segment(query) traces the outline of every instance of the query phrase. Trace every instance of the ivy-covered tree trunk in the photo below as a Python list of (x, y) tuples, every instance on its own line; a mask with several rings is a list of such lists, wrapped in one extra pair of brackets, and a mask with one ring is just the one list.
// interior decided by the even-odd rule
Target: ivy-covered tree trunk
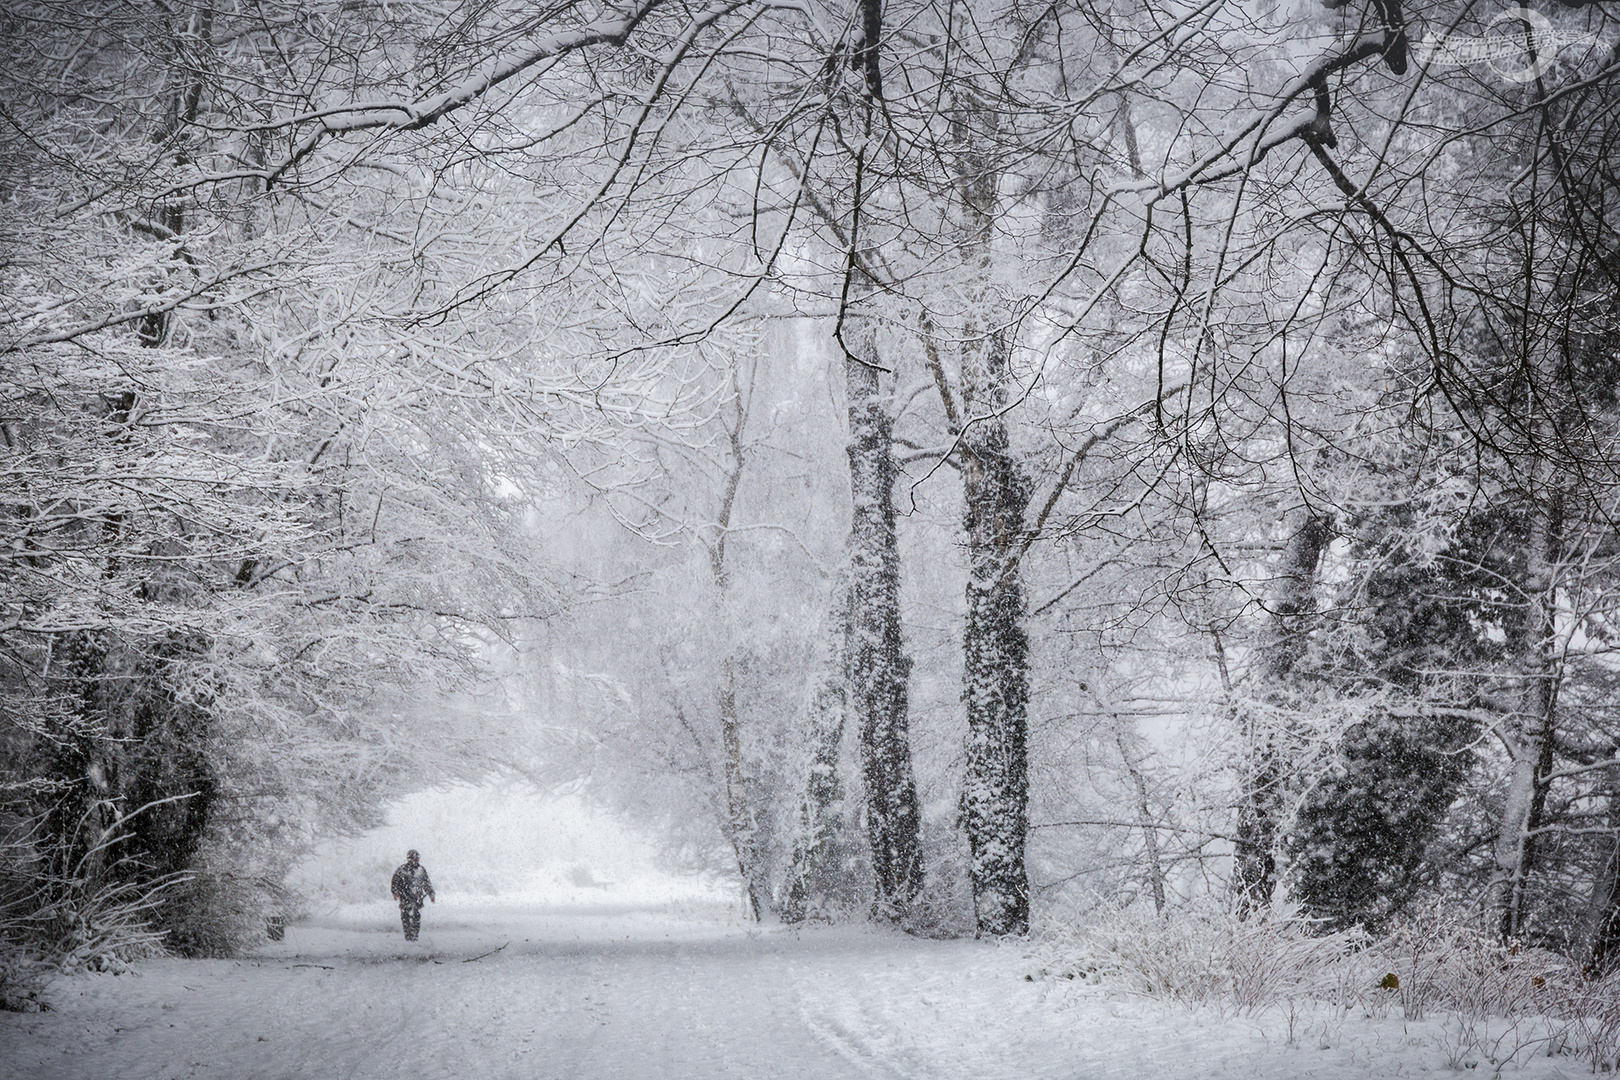
[(1028, 930), (1030, 912), (1025, 850), (1028, 821), (1027, 707), (1029, 694), (1028, 640), (1024, 625), (1026, 610), (1019, 560), (1031, 487), (1011, 448), (1002, 412), (1006, 408), (1007, 348), (1004, 336), (994, 331), (977, 341), (973, 356), (964, 360), (963, 399), (968, 417), (961, 441), (969, 570), (964, 645), (964, 697), (968, 727), (961, 821), (969, 842), (976, 923), (980, 933), (1021, 934)]
[(912, 660), (904, 653), (899, 606), (900, 564), (893, 493), (897, 472), (892, 450), (892, 422), (880, 387), (880, 368), (875, 329), (869, 317), (852, 315), (845, 330), (849, 433), (848, 455), (854, 500), (849, 545), (850, 576), (847, 678), (849, 708), (858, 727), (874, 885), (873, 913), (878, 918), (903, 919), (923, 883), (924, 867), (920, 836), (920, 811), (910, 751), (907, 686)]
[(865, 169), (878, 110), (884, 98), (881, 58), (883, 22), (881, 0), (858, 0), (858, 32), (851, 66), (859, 75), (861, 86), (858, 113), (864, 137), (854, 156), (854, 199), (848, 233), (851, 245), (840, 314), (841, 342), (844, 351), (849, 439), (847, 447), (853, 504), (848, 547), (849, 570), (845, 672), (848, 710), (857, 724), (873, 884), (872, 917), (904, 920), (924, 881), (920, 810), (910, 749), (908, 683), (912, 660), (904, 653), (899, 606), (900, 564), (893, 493), (898, 470), (893, 454), (893, 425), (881, 377), (884, 372), (874, 319), (858, 305), (872, 293), (871, 251), (858, 252), (869, 189)]
[(1290, 706), (1285, 685), (1304, 650), (1315, 609), (1314, 598), (1318, 564), (1332, 536), (1331, 521), (1307, 508), (1297, 516), (1284, 550), (1273, 593), (1269, 631), (1260, 648), (1255, 672), (1260, 684), (1259, 697), (1267, 708), (1246, 708), (1241, 714), (1242, 734), (1246, 756), (1240, 789), (1232, 887), (1240, 916), (1270, 903), (1278, 881), (1278, 848), (1287, 807), (1288, 770), (1286, 736), (1271, 712), (1283, 712)]
[(967, 726), (961, 820), (969, 845), (976, 925), (979, 933), (1022, 934), (1028, 930), (1030, 910), (1025, 848), (1028, 825), (1027, 708), (1029, 694), (1028, 645), (1021, 561), (1031, 485), (1011, 445), (1006, 419), (1012, 341), (1003, 327), (993, 282), (993, 246), (999, 209), (999, 170), (994, 151), (1002, 137), (1002, 104), (995, 90), (964, 80), (954, 94), (951, 122), (953, 181), (960, 210), (957, 244), (966, 277), (967, 314), (961, 330), (959, 439), (969, 563), (964, 634), (964, 686)]

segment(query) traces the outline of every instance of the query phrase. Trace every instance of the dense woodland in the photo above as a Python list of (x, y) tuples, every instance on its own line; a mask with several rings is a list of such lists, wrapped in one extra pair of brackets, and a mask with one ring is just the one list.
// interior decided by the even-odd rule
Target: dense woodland
[(145, 948), (222, 955), (298, 906), (282, 875), (318, 839), (376, 824), (389, 799), (436, 783), (503, 773), (584, 790), (665, 838), (673, 859), (733, 875), (760, 920), (878, 919), (920, 934), (1015, 934), (1089, 904), (1294, 906), (1324, 927), (1382, 930), (1440, 908), (1603, 973), (1620, 963), (1620, 520), (1620, 25), (1606, 4), (1547, 5), (1530, 20), (1470, 0), (1053, 0), (555, 0), (14, 0), (0, 19), (0, 927), (10, 964), (92, 965)]

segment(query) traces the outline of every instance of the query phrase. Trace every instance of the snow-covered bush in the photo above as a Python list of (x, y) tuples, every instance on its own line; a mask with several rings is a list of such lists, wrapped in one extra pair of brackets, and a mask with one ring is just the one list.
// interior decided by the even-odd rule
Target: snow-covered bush
[(230, 957), (265, 940), (267, 921), (295, 909), (295, 900), (274, 876), (245, 873), (230, 860), (233, 853), (205, 852), (196, 870), (173, 890), (163, 906), (164, 945), (168, 951), (191, 957)]
[(1587, 1059), (1595, 1072), (1620, 1071), (1620, 972), (1601, 980), (1588, 979), (1573, 962), (1548, 950), (1500, 943), (1464, 917), (1440, 912), (1413, 917), (1376, 940), (1359, 930), (1324, 932), (1324, 925), (1286, 906), (1260, 910), (1243, 919), (1212, 903), (1171, 909), (1159, 916), (1143, 903), (1120, 908), (1103, 902), (1073, 922), (1045, 927), (1034, 937), (1032, 955), (1044, 977), (1074, 980), (1199, 1007), (1249, 1013), (1273, 1005), (1325, 1004), (1375, 1017), (1398, 1007), (1407, 1021), (1434, 1020), (1441, 1047), (1455, 1064), (1473, 1060), (1504, 1061), (1531, 1053), (1567, 1054)]
[(1444, 1014), (1447, 1036), (1457, 1047), (1456, 1057), (1466, 1057), (1465, 1051), (1490, 1051), (1489, 1057), (1502, 1058), (1499, 1046), (1486, 1045), (1490, 1019), (1536, 1020), (1544, 1034), (1534, 1041), (1548, 1053), (1570, 1054), (1588, 1059), (1594, 1072), (1620, 1072), (1620, 971), (1599, 979), (1589, 978), (1572, 960), (1548, 950), (1501, 943), (1459, 916), (1435, 913), (1398, 926), (1369, 952), (1370, 957), (1386, 964), (1399, 980), (1398, 998), (1407, 1019), (1419, 1019), (1431, 1013)]
[(1399, 1002), (1407, 1019), (1419, 1019), (1436, 1009), (1467, 1015), (1509, 1017), (1546, 1013), (1559, 988), (1579, 982), (1579, 974), (1568, 960), (1546, 950), (1501, 944), (1460, 916), (1436, 912), (1398, 924), (1370, 950), (1369, 956), (1393, 975)]
[(1614, 972), (1603, 979), (1556, 987), (1555, 1017), (1563, 1022), (1562, 1037), (1572, 1052), (1588, 1059), (1594, 1073), (1620, 1073), (1620, 972)]
[(122, 971), (130, 962), (163, 953), (163, 933), (152, 928), (149, 922), (164, 890), (176, 883), (168, 880), (145, 886), (110, 882), (92, 888), (84, 881), (53, 877), (35, 864), (18, 864), (4, 879), (4, 897), (0, 904), (0, 1010), (33, 1011), (44, 1008), (44, 986), (55, 974), (85, 971)]
[(1215, 1004), (1246, 1011), (1298, 997), (1340, 997), (1358, 965), (1357, 952), (1366, 942), (1365, 935), (1353, 930), (1322, 934), (1319, 926), (1291, 909), (1267, 909), (1243, 919), (1214, 904), (1171, 910), (1161, 917), (1140, 903), (1123, 908), (1098, 907), (1077, 924), (1045, 930), (1039, 937), (1039, 953), (1049, 974), (1115, 986), (1193, 1006)]

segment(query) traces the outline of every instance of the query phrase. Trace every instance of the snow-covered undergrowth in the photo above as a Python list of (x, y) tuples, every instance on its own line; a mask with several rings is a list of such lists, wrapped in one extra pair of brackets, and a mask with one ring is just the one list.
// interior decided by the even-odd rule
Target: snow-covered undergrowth
[(1256, 1021), (1286, 1023), (1287, 1041), (1330, 1040), (1329, 1031), (1357, 1021), (1401, 1020), (1405, 1032), (1439, 1049), (1452, 1068), (1520, 1064), (1536, 1056), (1574, 1057), (1598, 1073), (1620, 1072), (1620, 973), (1601, 980), (1588, 979), (1570, 960), (1544, 950), (1499, 945), (1457, 918), (1419, 918), (1376, 940), (1358, 930), (1326, 933), (1291, 909), (1271, 909), (1243, 919), (1215, 905), (1176, 910), (1161, 916), (1138, 905), (1123, 909), (1101, 905), (1080, 919), (1047, 926), (1033, 937), (1031, 955), (1041, 979), (1085, 985)]
[[(147, 925), (158, 890), (115, 884), (91, 889), (81, 883), (42, 877), (30, 884), (36, 891), (33, 896), (0, 898), (0, 1011), (32, 1012), (46, 1007), (46, 986), (56, 975), (86, 972), (113, 972), (125, 970), (134, 962), (164, 954), (163, 935)], [(48, 897), (48, 903), (29, 903), (39, 896)]]

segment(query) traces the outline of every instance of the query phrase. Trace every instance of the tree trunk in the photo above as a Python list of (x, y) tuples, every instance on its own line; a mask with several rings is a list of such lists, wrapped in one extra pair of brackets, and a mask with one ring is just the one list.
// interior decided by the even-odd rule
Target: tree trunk
[(860, 111), (865, 140), (855, 154), (855, 197), (849, 233), (852, 243), (845, 283), (847, 295), (841, 310), (849, 432), (848, 454), (853, 502), (848, 558), (850, 567), (846, 677), (849, 707), (858, 726), (868, 836), (873, 874), (872, 917), (903, 920), (923, 884), (924, 868), (920, 836), (920, 810), (909, 744), (908, 687), (911, 659), (904, 653), (899, 608), (899, 560), (893, 492), (897, 472), (892, 443), (892, 423), (880, 382), (881, 366), (874, 320), (851, 306), (871, 292), (869, 254), (858, 259), (853, 242), (861, 239), (866, 157), (877, 107), (884, 97), (881, 68), (882, 0), (859, 0), (859, 28), (853, 65), (861, 74), (863, 89)]
[(991, 152), (1000, 140), (1000, 101), (966, 82), (952, 109), (953, 179), (960, 207), (958, 247), (968, 279), (968, 315), (961, 330), (961, 428), (958, 445), (962, 468), (969, 567), (964, 634), (964, 691), (968, 730), (961, 820), (968, 840), (976, 922), (979, 933), (1023, 934), (1029, 926), (1029, 888), (1024, 855), (1028, 824), (1027, 707), (1029, 692), (1028, 651), (1021, 563), (1031, 485), (1011, 447), (1006, 421), (1011, 343), (1001, 326), (992, 288), (993, 242), (999, 204), (999, 172)]
[(850, 590), (847, 581), (841, 581), (835, 593), (837, 597), (819, 681), (807, 706), (805, 738), (809, 749), (809, 762), (793, 840), (782, 909), (783, 921), (798, 923), (823, 915), (838, 906), (848, 878), (841, 863), (845, 792), (838, 768), (849, 705), (847, 658)]
[[(177, 69), (189, 72), (189, 76), (173, 89), (168, 120), (154, 134), (154, 141), (160, 144), (175, 143), (181, 148), (172, 158), (177, 165), (191, 165), (191, 156), (185, 148), (192, 127), (198, 118), (204, 92), (203, 70), (195, 56), (185, 56), (183, 42), (195, 43), (205, 49), (211, 47), (213, 9), (205, 5), (195, 10), (186, 18), (183, 31), (174, 34), (176, 54), (172, 61)], [(153, 234), (178, 243), (186, 227), (184, 205), (177, 199), (156, 208), (152, 216)], [(137, 336), (144, 347), (159, 347), (167, 341), (173, 316), (173, 312), (155, 312), (143, 316), (135, 325)], [(185, 271), (185, 256), (178, 250), (173, 259), (174, 269)]]
[(742, 770), (741, 731), (736, 707), (735, 664), (730, 656), (723, 661), (717, 699), (722, 746), (724, 778), (727, 802), (726, 832), (733, 847), (740, 875), (744, 883), (751, 916), (757, 922), (763, 918), (762, 895), (755, 823)]
[(1141, 766), (1141, 739), (1133, 724), (1128, 726), (1125, 720), (1116, 713), (1112, 715), (1117, 745), (1134, 790), (1138, 820), (1143, 833), (1144, 852), (1148, 865), (1148, 883), (1157, 914), (1163, 914), (1167, 903), (1165, 880), (1156, 825), (1153, 818), (1146, 779)]
[(920, 838), (920, 812), (909, 743), (907, 686), (911, 663), (903, 648), (899, 604), (900, 570), (893, 491), (897, 470), (892, 451), (892, 421), (881, 393), (875, 329), (869, 317), (851, 315), (844, 337), (850, 352), (845, 362), (850, 432), (848, 449), (854, 508), (849, 542), (850, 576), (847, 681), (850, 709), (858, 726), (874, 884), (873, 916), (902, 919), (922, 886), (924, 869)]
[(1029, 692), (1028, 641), (1024, 626), (1025, 604), (1019, 559), (1031, 486), (1010, 447), (1002, 412), (1006, 405), (1007, 348), (1004, 336), (994, 331), (974, 343), (978, 355), (964, 360), (963, 393), (967, 425), (961, 440), (969, 563), (966, 597), (964, 697), (968, 727), (961, 819), (969, 842), (976, 923), (981, 934), (1023, 934), (1029, 925), (1029, 887), (1024, 856), (1028, 824), (1027, 705)]
[[(769, 892), (763, 879), (764, 870), (757, 840), (758, 830), (743, 769), (742, 726), (736, 703), (736, 656), (729, 651), (723, 660), (715, 699), (722, 746), (722, 765), (726, 802), (725, 836), (732, 845), (753, 919), (762, 921)], [(742, 434), (747, 420), (747, 403), (735, 365), (731, 371), (735, 415), (727, 434), (730, 459), (724, 476), (721, 500), (714, 527), (715, 539), (708, 549), (711, 575), (716, 591), (716, 617), (724, 624), (730, 581), (726, 552), (738, 491), (747, 460)]]
[(1503, 724), (1505, 746), (1510, 757), (1510, 773), (1500, 828), (1494, 848), (1491, 898), (1504, 942), (1523, 933), (1529, 905), (1529, 879), (1533, 869), (1535, 846), (1534, 835), (1542, 820), (1553, 763), (1557, 697), (1560, 675), (1556, 646), (1556, 563), (1561, 531), (1561, 500), (1555, 493), (1547, 497), (1530, 496), (1527, 518), (1522, 620), (1510, 637), (1520, 656), (1520, 706)]
[[(742, 719), (737, 711), (737, 652), (727, 644), (713, 698), (721, 745), (721, 780), (726, 790), (726, 815), (720, 826), (737, 860), (737, 869), (748, 898), (748, 912), (757, 922), (763, 918), (770, 895), (758, 842), (758, 828), (742, 756)], [(731, 535), (731, 521), (737, 511), (737, 496), (749, 458), (743, 439), (753, 390), (752, 371), (746, 387), (735, 362), (731, 369), (731, 416), (726, 428), (726, 460), (713, 526), (713, 541), (707, 542), (711, 580), (714, 584), (714, 619), (718, 625), (727, 625), (727, 597), (731, 591), (731, 569), (725, 558)]]
[[(1271, 718), (1251, 707), (1241, 712), (1242, 735), (1248, 757), (1241, 786), (1232, 887), (1240, 917), (1269, 904), (1278, 882), (1277, 852), (1287, 808), (1287, 769), (1285, 734)], [(1306, 647), (1315, 612), (1314, 593), (1320, 559), (1332, 537), (1331, 521), (1306, 507), (1289, 537), (1282, 558), (1272, 605), (1269, 635), (1259, 649), (1256, 668), (1261, 684), (1260, 697), (1280, 710), (1287, 707), (1285, 684)]]

